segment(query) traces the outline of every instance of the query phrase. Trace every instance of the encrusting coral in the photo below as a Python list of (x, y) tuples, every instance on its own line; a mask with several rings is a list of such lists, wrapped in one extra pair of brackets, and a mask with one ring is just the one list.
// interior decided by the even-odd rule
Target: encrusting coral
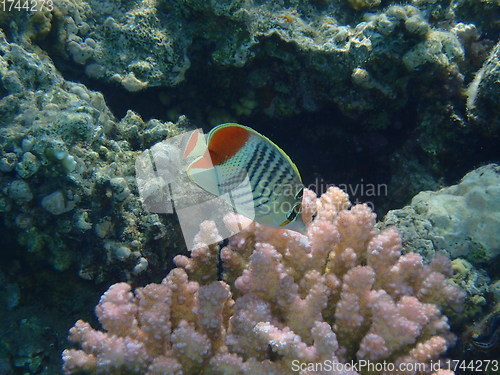
[[(140, 116), (130, 110), (120, 122), (115, 119), (102, 94), (91, 90), (81, 84), (65, 80), (47, 54), (30, 46), (11, 42), (8, 34), (0, 30), (0, 218), (0, 237), (10, 238), (24, 249), (23, 259), (28, 262), (47, 264), (61, 272), (74, 268), (83, 279), (105, 280), (111, 269), (133, 276), (160, 266), (156, 249), (177, 251), (175, 222), (162, 222), (158, 215), (144, 211), (134, 186), (134, 161), (142, 150), (164, 139), (181, 132), (190, 125), (186, 117), (174, 124), (155, 120), (143, 121)], [(75, 238), (80, 239), (76, 250), (74, 244)]]
[[(375, 216), (366, 205), (350, 206), (347, 195), (339, 189), (332, 187), (318, 199), (309, 189), (304, 192), (303, 216), (308, 226), (307, 237), (291, 231), (275, 229), (252, 223), (229, 239), (228, 244), (219, 252), (223, 267), (222, 280), (218, 280), (217, 264), (219, 245), (204, 245), (219, 240), (214, 224), (208, 221), (203, 223), (190, 258), (180, 255), (175, 258), (176, 266), (160, 284), (150, 284), (133, 292), (130, 284), (116, 283), (103, 295), (95, 311), (105, 332), (95, 330), (86, 322), (78, 321), (70, 331), (70, 340), (80, 345), (82, 350), (68, 349), (63, 352), (64, 370), (67, 375), (82, 372), (117, 374), (134, 373), (149, 374), (318, 374), (310, 366), (320, 363), (336, 366), (335, 374), (366, 374), (366, 370), (346, 365), (357, 360), (385, 361), (393, 363), (429, 363), (437, 360), (455, 340), (446, 318), (439, 309), (460, 311), (463, 291), (448, 283), (451, 267), (449, 259), (439, 254), (427, 265), (418, 253), (401, 254), (401, 238), (395, 229), (389, 228), (381, 232), (375, 229)], [(235, 215), (226, 217), (226, 225), (236, 233), (245, 219)], [(418, 372), (409, 370), (398, 374), (414, 374)], [(391, 374), (390, 369), (379, 374)]]

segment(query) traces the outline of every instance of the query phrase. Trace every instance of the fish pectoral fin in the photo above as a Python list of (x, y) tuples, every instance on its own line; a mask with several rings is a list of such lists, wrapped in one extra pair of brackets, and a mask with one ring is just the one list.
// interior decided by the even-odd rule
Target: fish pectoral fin
[(216, 172), (213, 166), (207, 168), (200, 165), (203, 160), (203, 156), (198, 158), (189, 165), (187, 170), (187, 174), (190, 180), (204, 190), (214, 195), (220, 195), (220, 191)]

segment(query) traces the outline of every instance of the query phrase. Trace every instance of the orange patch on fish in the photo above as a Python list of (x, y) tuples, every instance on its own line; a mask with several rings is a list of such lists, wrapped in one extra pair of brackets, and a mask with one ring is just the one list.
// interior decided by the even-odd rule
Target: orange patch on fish
[(248, 139), (250, 134), (248, 130), (238, 126), (227, 126), (229, 127), (224, 127), (216, 131), (210, 138), (208, 148), (213, 165), (220, 165), (232, 157), (241, 149)]

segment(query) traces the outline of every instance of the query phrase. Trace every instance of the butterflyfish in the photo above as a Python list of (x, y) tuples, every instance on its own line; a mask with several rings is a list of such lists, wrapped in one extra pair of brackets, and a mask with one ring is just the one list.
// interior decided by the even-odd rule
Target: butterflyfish
[(300, 174), (296, 166), (284, 151), (270, 140), (251, 128), (234, 123), (226, 123), (213, 128), (206, 137), (199, 131), (194, 131), (186, 144), (184, 151), (184, 158), (194, 158), (187, 168), (188, 177), (197, 185), (204, 190), (216, 196), (229, 196), (231, 206), (235, 208), (237, 212), (259, 223), (272, 227), (289, 229), (305, 234), (306, 228), (301, 216), (303, 187)]

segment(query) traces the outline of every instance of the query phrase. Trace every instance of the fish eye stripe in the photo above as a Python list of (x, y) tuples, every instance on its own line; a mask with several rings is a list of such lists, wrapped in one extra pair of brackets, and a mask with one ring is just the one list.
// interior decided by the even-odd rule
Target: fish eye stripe
[(282, 222), (279, 226), (281, 227), (285, 226), (291, 222), (290, 220), (286, 220)]
[(293, 208), (292, 211), (288, 214), (287, 219), (290, 223), (292, 221), (296, 218), (297, 214)]
[(296, 196), (296, 199), (302, 199), (303, 197), (303, 188), (304, 190), (303, 186), (299, 191)]

